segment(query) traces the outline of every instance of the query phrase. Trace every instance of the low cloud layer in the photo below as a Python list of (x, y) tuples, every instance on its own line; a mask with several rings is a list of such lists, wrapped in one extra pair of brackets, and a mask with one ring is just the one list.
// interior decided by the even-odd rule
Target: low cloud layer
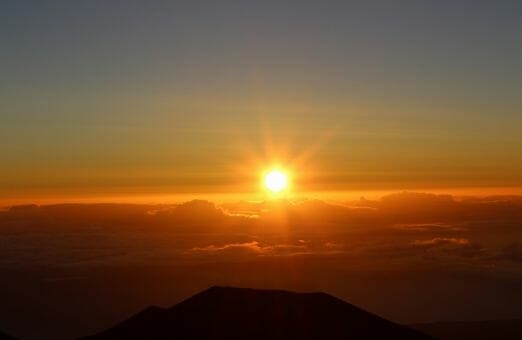
[(436, 261), (462, 263), (463, 259), (476, 266), (522, 261), (520, 242), (522, 241), (522, 199), (517, 196), (456, 198), (452, 196), (421, 193), (398, 193), (372, 201), (364, 199), (352, 202), (333, 203), (315, 200), (254, 202), (242, 202), (217, 205), (211, 202), (198, 200), (176, 205), (125, 205), (117, 204), (26, 206), (15, 206), (0, 212), (0, 265), (60, 265), (146, 263), (184, 263), (223, 260), (244, 260), (273, 256), (332, 256), (370, 260), (379, 263), (402, 257), (409, 262), (413, 260), (423, 263)]
[[(221, 205), (199, 200), (176, 205), (124, 205), (120, 204), (17, 206), (0, 211), (0, 297), (5, 305), (0, 320), (16, 334), (44, 334), (47, 330), (50, 338), (58, 338), (54, 332), (69, 327), (67, 339), (104, 328), (151, 304), (169, 306), (210, 285), (227, 285), (319, 291), (326, 291), (371, 311), (400, 322), (477, 319), (514, 318), (522, 316), (522, 206), (521, 197), (458, 198), (451, 196), (420, 193), (399, 193), (376, 200), (360, 200), (348, 202), (328, 202), (316, 200), (229, 203)], [(25, 324), (40, 325), (30, 332), (24, 328)], [(54, 314), (58, 310), (68, 311), (58, 316)]]

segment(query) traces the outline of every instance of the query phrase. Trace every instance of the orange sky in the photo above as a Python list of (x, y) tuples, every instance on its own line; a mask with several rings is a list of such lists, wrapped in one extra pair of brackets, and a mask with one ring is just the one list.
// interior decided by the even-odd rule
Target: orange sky
[(211, 6), (163, 2), (123, 8), (118, 4), (80, 8), (72, 4), (9, 5), (0, 35), (4, 44), (0, 86), (0, 199), (139, 197), (195, 194), (256, 196), (261, 171), (278, 163), (295, 174), (295, 193), (353, 192), (454, 189), (493, 192), (493, 187), (512, 192), (522, 186), (521, 89), (522, 49), (518, 43), (522, 23), (510, 14), (519, 12), (510, 6), (469, 7), (448, 2), (445, 6), (406, 4), (354, 4), (346, 2), (306, 4), (296, 12), (294, 6), (273, 2)]

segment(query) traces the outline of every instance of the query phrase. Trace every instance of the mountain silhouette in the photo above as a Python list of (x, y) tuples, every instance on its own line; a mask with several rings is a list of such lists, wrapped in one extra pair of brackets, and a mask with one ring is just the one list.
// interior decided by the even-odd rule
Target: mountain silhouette
[(298, 340), (321, 339), (432, 339), (431, 337), (413, 329), (388, 321), (325, 293), (299, 293), (276, 290), (260, 290), (244, 288), (212, 287), (168, 309), (153, 307), (148, 308), (125, 321), (101, 333), (83, 338), (84, 340), (121, 339), (264, 339)]

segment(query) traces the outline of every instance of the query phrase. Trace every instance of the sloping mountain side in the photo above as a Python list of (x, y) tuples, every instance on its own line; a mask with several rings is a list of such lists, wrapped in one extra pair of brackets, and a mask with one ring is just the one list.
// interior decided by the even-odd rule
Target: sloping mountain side
[(471, 339), (476, 340), (491, 339), (514, 340), (518, 340), (522, 339), (522, 319), (516, 319), (512, 320), (497, 320), (474, 322), (446, 322), (428, 323), (411, 325), (411, 327), (430, 335), (443, 340)]
[(297, 293), (285, 291), (222, 287), (212, 287), (168, 309), (151, 307), (107, 330), (95, 335), (83, 338), (84, 340), (121, 339), (277, 339), (283, 340), (334, 339), (433, 339), (418, 331), (386, 320), (325, 293)]

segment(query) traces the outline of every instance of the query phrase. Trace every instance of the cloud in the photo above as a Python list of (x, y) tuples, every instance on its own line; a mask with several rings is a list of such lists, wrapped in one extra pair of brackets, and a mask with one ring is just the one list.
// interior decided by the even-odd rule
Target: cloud
[(7, 265), (31, 264), (98, 263), (131, 263), (152, 261), (170, 263), (211, 260), (212, 256), (220, 256), (227, 259), (278, 256), (327, 255), (384, 261), (388, 259), (421, 259), (427, 257), (476, 261), (490, 257), (497, 261), (519, 261), (519, 245), (499, 248), (499, 244), (522, 242), (522, 199), (517, 196), (504, 196), (484, 198), (470, 197), (459, 199), (452, 196), (421, 193), (398, 193), (375, 200), (335, 203), (317, 200), (248, 202), (229, 203), (221, 205), (202, 200), (169, 205), (95, 204), (69, 204), (42, 206), (31, 205), (14, 207), (0, 212), (0, 262)]
[(194, 247), (189, 250), (189, 253), (204, 254), (210, 254), (214, 255), (218, 254), (223, 255), (251, 255), (274, 256), (291, 256), (299, 254), (303, 254), (307, 252), (307, 247), (304, 243), (300, 242), (297, 244), (279, 244), (269, 245), (267, 244), (263, 245), (257, 241), (253, 241), (249, 242), (224, 244), (219, 246), (213, 245), (202, 247)]
[(483, 257), (486, 255), (486, 251), (482, 245), (472, 242), (465, 238), (453, 238), (438, 237), (430, 239), (413, 241), (412, 244), (425, 250), (429, 250), (432, 256), (436, 252), (438, 256), (454, 256), (464, 258), (470, 258)]
[(425, 240), (417, 240), (413, 241), (414, 246), (415, 245), (422, 246), (431, 246), (452, 245), (466, 245), (470, 244), (470, 241), (466, 239), (462, 238), (446, 238), (438, 237), (436, 238)]
[(261, 247), (259, 242), (255, 241), (250, 242), (225, 244), (221, 246), (211, 245), (204, 247), (194, 247), (189, 251), (196, 253), (212, 253), (221, 252), (234, 251), (238, 250), (256, 253), (263, 253), (267, 251), (268, 247)]
[(515, 262), (522, 262), (522, 243), (515, 242), (517, 243), (512, 243), (503, 248), (502, 248), (500, 253), (497, 257), (497, 259), (503, 260), (507, 260)]
[(458, 232), (466, 230), (466, 223), (456, 223), (458, 224), (452, 223), (408, 223), (400, 224), (400, 223), (393, 226), (396, 228), (404, 231), (417, 232), (431, 232), (435, 231), (448, 232)]
[(394, 227), (408, 231), (461, 231), (469, 227), (470, 223), (485, 223), (522, 221), (522, 199), (517, 196), (457, 199), (449, 195), (438, 195), (422, 193), (409, 193), (405, 192), (386, 196), (379, 200), (371, 201), (364, 199), (346, 204), (333, 203), (317, 200), (248, 202), (228, 203), (221, 206), (208, 201), (197, 200), (175, 205), (90, 204), (68, 204), (44, 206), (17, 206), (0, 212), (0, 231), (36, 229), (40, 231), (73, 231), (86, 229), (117, 230), (138, 230), (182, 232), (277, 232), (284, 228), (295, 232), (319, 230), (327, 232), (349, 232), (356, 228)]
[[(75, 301), (81, 301), (77, 305), (88, 306), (93, 295), (121, 301), (127, 306), (153, 302), (170, 304), (176, 291), (180, 299), (200, 288), (215, 284), (328, 291), (383, 314), (397, 313), (397, 303), (406, 304), (397, 317), (417, 318), (423, 306), (439, 306), (428, 318), (437, 319), (445, 309), (449, 315), (466, 312), (471, 300), (477, 318), (486, 318), (494, 308), (506, 315), (516, 315), (522, 300), (519, 287), (522, 283), (522, 200), (518, 197), (461, 198), (445, 195), (399, 193), (375, 200), (335, 203), (316, 200), (227, 203), (222, 205), (200, 200), (167, 205), (97, 204), (68, 204), (44, 206), (20, 206), (0, 211), (0, 280), (8, 306), (17, 306), (23, 301), (41, 306), (53, 306), (61, 295), (65, 310)], [(39, 320), (50, 313), (44, 312), (34, 318)], [(12, 318), (24, 317), (23, 310)], [(448, 303), (448, 291), (452, 297)]]

